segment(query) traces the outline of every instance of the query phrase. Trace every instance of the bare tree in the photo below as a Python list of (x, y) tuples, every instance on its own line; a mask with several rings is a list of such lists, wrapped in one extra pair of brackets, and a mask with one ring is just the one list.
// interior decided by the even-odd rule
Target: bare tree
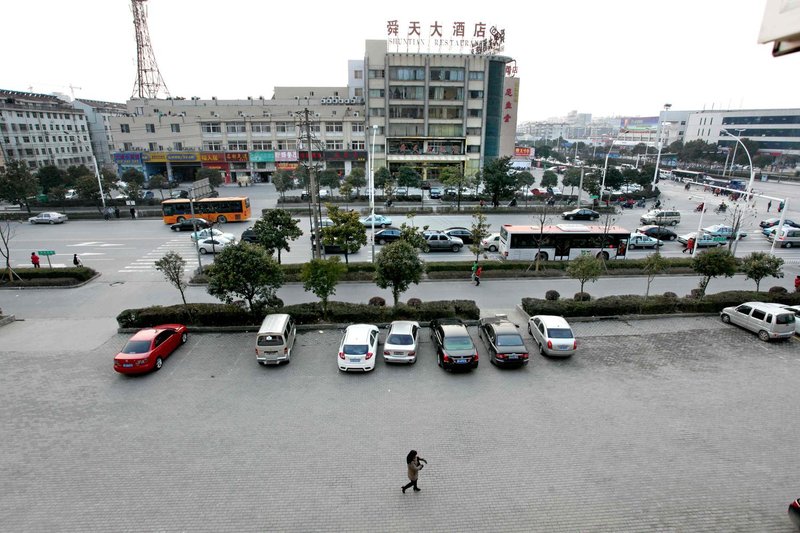
[(7, 219), (0, 222), (0, 253), (5, 262), (5, 276), (9, 281), (13, 281), (14, 277), (21, 280), (20, 276), (16, 274), (11, 266), (10, 259), (10, 243), (15, 234), (15, 230), (10, 221)]
[(179, 290), (184, 304), (187, 304), (184, 292), (188, 285), (184, 278), (186, 261), (176, 252), (172, 251), (166, 253), (163, 257), (155, 262), (156, 269), (162, 272), (167, 281)]
[(526, 272), (530, 270), (531, 266), (535, 266), (535, 271), (539, 272), (542, 257), (542, 253), (541, 251), (544, 240), (544, 226), (550, 221), (550, 217), (555, 211), (555, 207), (550, 205), (545, 201), (542, 206), (542, 210), (534, 216), (534, 220), (539, 223), (539, 234), (537, 240), (537, 253), (533, 263), (530, 264), (526, 270)]

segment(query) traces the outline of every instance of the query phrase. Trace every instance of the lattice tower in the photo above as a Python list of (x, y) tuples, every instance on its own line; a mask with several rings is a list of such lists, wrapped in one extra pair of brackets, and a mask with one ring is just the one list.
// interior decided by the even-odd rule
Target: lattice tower
[(169, 91), (159, 71), (151, 44), (147, 22), (147, 10), (145, 4), (146, 0), (131, 0), (131, 10), (133, 14), (137, 47), (137, 76), (131, 98), (145, 98), (156, 99), (161, 94), (170, 97)]

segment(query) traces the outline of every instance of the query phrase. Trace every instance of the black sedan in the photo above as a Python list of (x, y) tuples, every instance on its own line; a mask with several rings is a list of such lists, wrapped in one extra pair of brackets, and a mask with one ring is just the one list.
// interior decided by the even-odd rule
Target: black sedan
[(477, 350), (462, 320), (449, 318), (447, 319), (436, 319), (431, 322), (431, 337), (436, 352), (438, 365), (446, 370), (469, 370), (477, 368), (479, 363), (479, 358)]
[(443, 231), (451, 237), (456, 237), (462, 240), (465, 245), (473, 244), (474, 241), (472, 232), (468, 229), (463, 227), (452, 227)]
[(173, 231), (196, 231), (200, 229), (205, 229), (210, 227), (211, 225), (208, 221), (202, 218), (197, 217), (195, 218), (187, 218), (180, 221), (170, 226)]
[(672, 241), (677, 239), (677, 234), (669, 229), (655, 225), (648, 225), (637, 228), (637, 232), (652, 237), (652, 238), (667, 241)]
[(562, 213), (562, 218), (566, 220), (594, 220), (599, 219), (600, 215), (599, 213), (590, 209), (580, 208), (576, 209)]
[(401, 232), (399, 229), (390, 227), (391, 228), (386, 228), (375, 233), (375, 243), (381, 245), (393, 242), (397, 240), (401, 237)]
[(240, 240), (243, 242), (254, 243), (258, 243), (258, 238), (253, 228), (247, 228), (242, 234)]

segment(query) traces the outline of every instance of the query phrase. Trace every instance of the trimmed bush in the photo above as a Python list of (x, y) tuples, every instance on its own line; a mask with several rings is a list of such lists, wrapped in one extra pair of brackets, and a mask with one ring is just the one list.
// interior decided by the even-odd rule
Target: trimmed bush
[(560, 294), (555, 290), (547, 290), (545, 294), (545, 299), (549, 301), (555, 301), (559, 300), (560, 296)]
[(386, 305), (385, 299), (381, 297), (377, 296), (370, 298), (368, 305), (372, 306), (376, 306), (383, 307)]
[(664, 293), (663, 296), (669, 298), (676, 298), (679, 296), (675, 293), (670, 291), (668, 291)]
[(415, 298), (411, 298), (407, 301), (406, 305), (410, 307), (412, 307), (419, 308), (422, 304), (422, 303), (421, 299)]
[(772, 286), (768, 291), (768, 293), (772, 295), (781, 294), (787, 294), (788, 290), (784, 287), (780, 286)]
[(575, 293), (574, 298), (575, 301), (583, 302), (590, 301), (591, 297), (589, 293), (583, 292), (577, 292), (579, 293)]

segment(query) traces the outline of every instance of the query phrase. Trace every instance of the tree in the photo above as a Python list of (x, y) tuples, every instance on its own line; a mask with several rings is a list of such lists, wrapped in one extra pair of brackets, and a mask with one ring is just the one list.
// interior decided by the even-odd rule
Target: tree
[(460, 167), (453, 166), (449, 166), (442, 169), (439, 179), (443, 185), (454, 188), (456, 191), (457, 211), (460, 211), (462, 195), (462, 188), (472, 186), (473, 178), (464, 175)]
[(327, 203), (328, 216), (334, 225), (321, 228), (322, 238), (322, 243), (327, 246), (336, 246), (344, 250), (345, 258), (345, 262), (349, 265), (349, 254), (357, 252), (360, 247), (366, 245), (367, 241), (366, 230), (365, 226), (360, 222), (358, 213), (354, 211), (342, 211), (336, 206)]
[(70, 185), (75, 185), (80, 177), (88, 175), (94, 176), (94, 172), (88, 168), (84, 165), (73, 165), (68, 167), (66, 171), (67, 179), (67, 183)]
[(277, 259), (279, 265), (281, 262), (281, 250), (290, 251), (289, 241), (297, 240), (302, 234), (298, 224), (299, 219), (293, 219), (290, 212), (282, 209), (272, 209), (263, 213), (261, 218), (254, 224), (253, 229), (259, 244), (265, 248), (271, 256), (277, 249)]
[(349, 182), (345, 181), (340, 184), (338, 192), (344, 198), (347, 205), (347, 201), (352, 197), (353, 187)]
[(7, 219), (0, 221), (0, 253), (5, 263), (5, 277), (12, 282), (15, 275), (18, 279), (22, 279), (14, 272), (10, 262), (10, 243), (15, 235), (15, 230), (12, 226), (10, 220)]
[(221, 171), (216, 169), (207, 168), (203, 167), (198, 170), (195, 175), (196, 180), (208, 179), (212, 190), (218, 187), (223, 183), (223, 179)]
[[(544, 229), (551, 216), (555, 211), (555, 207), (549, 205), (546, 201), (542, 206), (541, 211), (533, 218), (539, 222), (539, 233), (536, 240), (537, 246), (537, 253), (535, 259), (535, 271), (539, 271), (541, 262), (543, 258), (543, 255), (541, 249), (544, 242)], [(530, 264), (526, 270), (526, 271), (530, 269)]]
[(402, 222), (400, 229), (400, 235), (399, 239), (407, 242), (413, 246), (416, 250), (423, 250), (427, 244), (426, 240), (422, 232), (428, 229), (428, 225), (421, 228), (414, 227), (412, 219), (412, 226)]
[(471, 227), (471, 235), (473, 243), (469, 248), (471, 252), (475, 254), (477, 262), (482, 251), (481, 245), (481, 241), (490, 235), (488, 229), (491, 225), (486, 222), (487, 218), (480, 207), (476, 207), (472, 216), (473, 218), (473, 223)]
[(353, 168), (351, 172), (347, 177), (345, 181), (351, 185), (351, 187), (356, 189), (356, 195), (359, 196), (361, 188), (366, 187), (367, 181), (365, 175), (364, 169), (358, 168)]
[(609, 166), (606, 170), (605, 187), (613, 189), (619, 189), (622, 185), (624, 181), (624, 178), (621, 172), (617, 169)]
[(756, 285), (756, 291), (760, 291), (760, 283), (764, 277), (771, 277), (778, 278), (783, 276), (782, 269), (784, 263), (784, 259), (762, 252), (753, 252), (742, 261), (742, 269), (746, 275), (746, 279), (751, 279), (755, 281)]
[(322, 171), (318, 173), (318, 180), (320, 187), (326, 187), (330, 190), (339, 189), (341, 181), (339, 175), (336, 171), (331, 169), (327, 169)]
[(669, 267), (669, 261), (656, 250), (655, 252), (647, 256), (644, 262), (643, 270), (647, 277), (647, 283), (645, 299), (649, 296), (649, 292), (651, 284), (655, 277), (656, 276), (666, 271)]
[(130, 199), (134, 199), (138, 198), (141, 187), (144, 183), (145, 178), (143, 173), (133, 168), (130, 168), (122, 174), (122, 179), (127, 185), (126, 193)]
[(485, 165), (481, 174), (484, 184), (484, 188), (491, 196), (492, 206), (498, 206), (500, 199), (513, 193), (516, 183), (515, 177), (509, 173), (511, 166), (510, 161), (510, 157), (505, 156), (493, 160)]
[(35, 196), (39, 190), (38, 181), (31, 173), (26, 163), (20, 160), (11, 160), (7, 162), (5, 172), (0, 173), (0, 199), (26, 206), (27, 213), (31, 213), (29, 202), (29, 198)]
[(603, 264), (601, 260), (588, 254), (578, 256), (576, 259), (571, 260), (567, 268), (567, 273), (571, 278), (576, 279), (580, 282), (580, 292), (584, 292), (584, 286), (587, 281), (595, 282), (599, 277), (602, 272)]
[(92, 175), (84, 175), (76, 179), (74, 187), (80, 197), (85, 199), (98, 200), (100, 197), (100, 191), (97, 179)]
[(405, 187), (419, 187), (421, 184), (421, 175), (414, 169), (407, 166), (403, 166), (398, 170), (397, 177), (397, 185)]
[(711, 279), (723, 275), (726, 277), (731, 277), (737, 272), (737, 262), (734, 256), (729, 250), (721, 248), (714, 248), (696, 255), (692, 262), (692, 267), (696, 272), (702, 276), (699, 286), (701, 296), (705, 295), (707, 287)]
[(336, 287), (341, 277), (348, 269), (341, 263), (339, 257), (334, 256), (328, 259), (313, 259), (309, 262), (304, 264), (300, 276), (305, 291), (314, 293), (320, 299), (323, 313), (323, 317), (327, 317), (328, 298), (335, 293)]
[(581, 176), (581, 168), (572, 167), (567, 169), (562, 180), (562, 185), (565, 190), (568, 186), (571, 190), (569, 195), (573, 194), (575, 188), (580, 186)]
[(164, 199), (163, 191), (163, 187), (166, 182), (166, 178), (161, 174), (157, 174), (150, 177), (148, 184), (151, 189), (158, 189), (160, 193), (162, 200)]
[(626, 168), (622, 173), (623, 183), (628, 184), (634, 183), (638, 183), (641, 175), (640, 171), (634, 168)]
[(531, 172), (527, 171), (520, 171), (515, 174), (516, 183), (516, 187), (525, 191), (524, 197), (527, 205), (527, 200), (529, 195), (527, 194), (532, 186), (535, 184), (535, 178)]
[(374, 186), (379, 188), (384, 189), (386, 183), (392, 181), (392, 176), (390, 171), (385, 167), (381, 167), (374, 171)]
[(186, 262), (181, 255), (173, 251), (169, 251), (160, 259), (155, 262), (155, 266), (158, 271), (162, 272), (167, 281), (172, 285), (179, 290), (184, 306), (186, 305), (185, 290), (189, 285), (184, 278), (185, 268)]
[(46, 194), (50, 192), (50, 190), (56, 188), (65, 189), (67, 184), (67, 177), (66, 172), (54, 165), (47, 165), (42, 167), (38, 170), (36, 175), (42, 188), (42, 192)]
[(546, 170), (543, 174), (541, 182), (541, 186), (547, 188), (551, 188), (557, 185), (558, 181), (558, 176), (555, 171), (550, 170)]
[(283, 200), (285, 197), (285, 192), (294, 188), (294, 178), (290, 170), (277, 170), (272, 177), (273, 184)]
[(377, 256), (375, 266), (377, 286), (384, 289), (391, 288), (395, 307), (397, 306), (400, 294), (406, 291), (411, 283), (418, 284), (425, 269), (424, 262), (420, 259), (416, 249), (408, 242), (404, 240), (399, 240), (384, 246)]
[(208, 280), (207, 292), (226, 303), (233, 303), (237, 297), (245, 299), (254, 318), (258, 317), (266, 307), (274, 301), (276, 292), (283, 282), (283, 273), (279, 265), (262, 247), (243, 242), (235, 245), (226, 246), (207, 270)]

